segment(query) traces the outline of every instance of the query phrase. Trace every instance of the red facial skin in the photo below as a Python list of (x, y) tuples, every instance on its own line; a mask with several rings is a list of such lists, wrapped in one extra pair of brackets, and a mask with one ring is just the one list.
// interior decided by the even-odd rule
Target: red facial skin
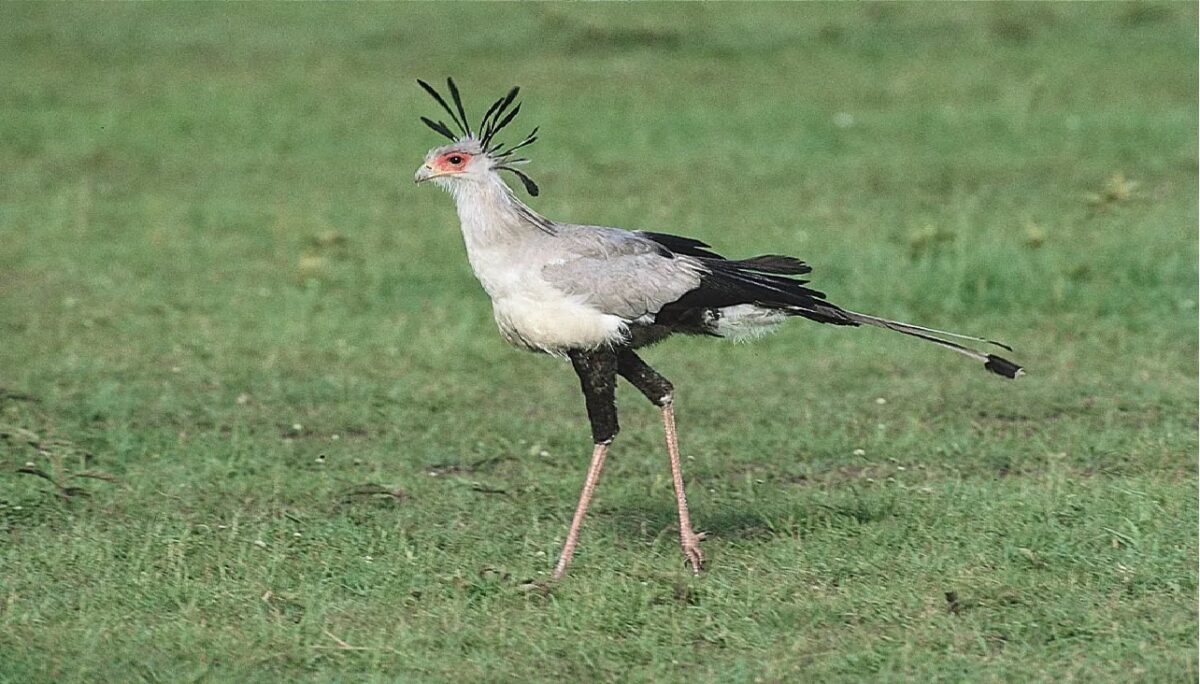
[(470, 162), (472, 155), (460, 152), (451, 152), (443, 155), (434, 160), (432, 167), (435, 172), (439, 174), (455, 173), (463, 171), (466, 165)]

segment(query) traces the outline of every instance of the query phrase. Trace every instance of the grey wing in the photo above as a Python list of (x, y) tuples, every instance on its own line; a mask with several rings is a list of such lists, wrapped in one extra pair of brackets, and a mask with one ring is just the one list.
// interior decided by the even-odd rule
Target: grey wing
[(577, 297), (605, 313), (631, 320), (656, 313), (664, 306), (675, 301), (700, 285), (701, 277), (707, 270), (698, 259), (674, 254), (648, 239), (624, 230), (585, 226), (571, 226), (569, 230), (561, 231), (555, 240), (564, 257), (545, 266), (541, 274), (550, 283), (565, 294)]

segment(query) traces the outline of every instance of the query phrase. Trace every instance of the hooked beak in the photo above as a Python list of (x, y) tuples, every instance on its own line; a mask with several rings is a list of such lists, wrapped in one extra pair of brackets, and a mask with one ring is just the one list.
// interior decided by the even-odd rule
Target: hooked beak
[(418, 184), (423, 182), (429, 180), (445, 176), (456, 175), (458, 173), (453, 171), (447, 172), (437, 172), (428, 165), (423, 165), (417, 169), (414, 175), (414, 182)]

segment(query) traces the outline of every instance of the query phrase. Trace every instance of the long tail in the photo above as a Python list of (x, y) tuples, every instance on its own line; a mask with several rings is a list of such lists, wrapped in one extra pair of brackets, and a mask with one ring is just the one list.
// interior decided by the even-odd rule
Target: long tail
[(857, 323), (869, 325), (890, 330), (918, 338), (983, 362), (986, 369), (999, 375), (1012, 379), (1022, 376), (1024, 371), (1021, 366), (998, 355), (981, 352), (943, 338), (948, 337), (973, 341), (993, 345), (1009, 351), (1014, 351), (1008, 345), (988, 339), (933, 329), (858, 313), (843, 309), (841, 311), (851, 320)]
[[(751, 307), (777, 311), (827, 324), (852, 326), (867, 325), (887, 329), (924, 340), (981, 362), (987, 370), (1013, 380), (1024, 373), (1021, 366), (1001, 356), (976, 350), (946, 338), (970, 341), (998, 347), (1007, 351), (1014, 351), (1008, 345), (989, 339), (944, 331), (849, 311), (827, 301), (821, 292), (805, 287), (806, 281), (787, 278), (780, 274), (800, 274), (808, 269), (802, 262), (784, 263), (773, 257), (761, 257), (738, 262), (722, 262), (714, 269), (712, 286), (722, 293), (736, 293), (734, 301), (751, 303)], [(740, 317), (748, 323), (754, 319), (743, 312)], [(763, 323), (772, 324), (773, 320), (763, 319)], [(759, 261), (775, 259), (764, 264)], [(733, 307), (738, 310), (748, 307)]]
[(849, 311), (827, 301), (824, 293), (805, 286), (808, 281), (791, 277), (808, 274), (812, 270), (806, 263), (791, 257), (769, 255), (734, 261), (728, 260), (710, 251), (705, 243), (687, 238), (655, 233), (640, 233), (672, 251), (698, 259), (710, 270), (702, 276), (700, 285), (657, 313), (657, 322), (669, 325), (683, 324), (695, 317), (701, 322), (682, 329), (735, 338), (753, 337), (775, 328), (785, 316), (800, 316), (820, 323), (848, 326), (870, 325), (918, 338), (982, 362), (987, 370), (1013, 380), (1024, 373), (1021, 366), (999, 355), (982, 352), (946, 338), (992, 345), (1011, 352), (1012, 348), (1005, 344), (984, 338), (938, 330)]

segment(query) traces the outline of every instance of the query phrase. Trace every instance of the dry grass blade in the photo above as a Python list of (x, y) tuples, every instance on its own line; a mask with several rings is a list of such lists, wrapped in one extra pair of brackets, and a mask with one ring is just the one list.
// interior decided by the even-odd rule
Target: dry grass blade
[(27, 474), (42, 478), (48, 481), (57, 488), (61, 489), (61, 487), (55, 478), (41, 469), (31, 465), (26, 465), (21, 467), (17, 468), (16, 472), (24, 474)]
[(105, 481), (114, 484), (125, 486), (125, 483), (119, 478), (110, 474), (97, 471), (84, 471), (71, 475), (75, 477), (93, 479)]
[(400, 488), (391, 488), (381, 485), (373, 483), (367, 483), (349, 488), (343, 492), (343, 502), (348, 502), (354, 499), (369, 499), (373, 498), (390, 499), (396, 502), (402, 501), (408, 498), (407, 492)]

